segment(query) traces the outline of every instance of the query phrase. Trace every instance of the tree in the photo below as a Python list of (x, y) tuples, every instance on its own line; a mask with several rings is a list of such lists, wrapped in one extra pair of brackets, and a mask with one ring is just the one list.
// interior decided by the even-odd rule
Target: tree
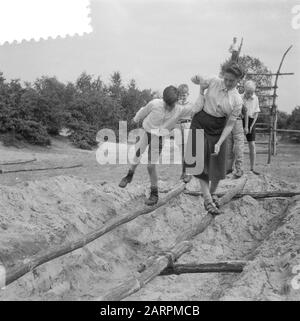
[(288, 128), (291, 129), (300, 130), (300, 106), (296, 106), (292, 112), (290, 116), (287, 121)]

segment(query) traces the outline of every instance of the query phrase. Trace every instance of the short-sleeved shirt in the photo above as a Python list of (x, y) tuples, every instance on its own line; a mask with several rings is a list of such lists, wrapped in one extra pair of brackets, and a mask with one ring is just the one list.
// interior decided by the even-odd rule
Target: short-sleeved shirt
[(224, 80), (218, 77), (212, 77), (210, 78), (206, 77), (198, 76), (200, 80), (200, 84), (207, 89), (204, 96), (204, 105), (203, 110), (208, 114), (215, 117), (226, 117), (235, 120), (240, 116), (243, 104), (243, 101), (241, 96), (236, 88), (229, 90), (228, 91), (224, 83)]
[[(184, 103), (178, 102), (179, 105), (183, 107), (192, 107), (193, 104), (189, 101), (187, 101)], [(184, 116), (186, 117), (181, 117), (180, 121), (181, 120), (190, 120), (192, 119), (192, 115), (191, 114), (189, 115)]]
[(246, 98), (244, 94), (243, 93), (242, 97), (245, 108), (246, 106), (247, 113), (249, 117), (254, 118), (255, 113), (259, 113), (260, 112), (259, 103), (258, 97), (254, 94), (250, 98)]
[(154, 99), (145, 106), (140, 109), (135, 115), (134, 120), (136, 122), (143, 120), (143, 127), (145, 131), (159, 136), (164, 136), (169, 134), (175, 127), (177, 122), (181, 119), (185, 118), (190, 117), (195, 113), (201, 110), (203, 106), (203, 96), (199, 94), (197, 101), (193, 104), (182, 105), (176, 104), (171, 111), (166, 110), (165, 106), (165, 102), (161, 99)]

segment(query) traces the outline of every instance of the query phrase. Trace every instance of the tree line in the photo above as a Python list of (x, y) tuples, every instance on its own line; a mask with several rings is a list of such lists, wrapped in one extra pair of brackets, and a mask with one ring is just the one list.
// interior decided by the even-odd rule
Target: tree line
[[(11, 145), (15, 142), (23, 141), (33, 144), (46, 146), (51, 144), (51, 137), (57, 136), (63, 128), (67, 128), (70, 133), (69, 138), (75, 146), (84, 149), (91, 149), (97, 145), (96, 135), (99, 130), (105, 128), (113, 129), (117, 133), (120, 120), (126, 120), (128, 124), (128, 130), (134, 129), (130, 121), (140, 107), (144, 106), (152, 99), (159, 94), (151, 89), (139, 89), (134, 79), (127, 84), (123, 84), (120, 72), (113, 72), (107, 85), (99, 77), (95, 77), (84, 72), (78, 78), (75, 82), (62, 83), (55, 77), (49, 77), (43, 76), (32, 83), (26, 82), (22, 85), (19, 79), (7, 81), (0, 71), (0, 139), (7, 145)], [(297, 106), (290, 115), (284, 112), (280, 111), (278, 115), (278, 128), (300, 129), (300, 106)], [(269, 72), (268, 68), (258, 59), (248, 56), (241, 56), (240, 61), (246, 72)], [(271, 78), (264, 76), (257, 76), (253, 78), (259, 86), (271, 86)], [(225, 61), (220, 67), (220, 74), (229, 61)], [(267, 121), (267, 117), (262, 114), (260, 117), (261, 121)], [(259, 103), (263, 106), (265, 102), (262, 97)]]
[(111, 75), (109, 83), (105, 84), (99, 77), (94, 77), (83, 72), (75, 82), (62, 83), (55, 77), (42, 77), (31, 83), (21, 84), (20, 80), (7, 81), (0, 72), (0, 134), (3, 141), (8, 145), (15, 141), (25, 141), (29, 143), (43, 146), (51, 144), (51, 137), (58, 135), (63, 128), (67, 128), (70, 133), (69, 139), (78, 147), (84, 149), (90, 149), (97, 145), (96, 134), (102, 128), (118, 129), (119, 120), (128, 120), (128, 130), (132, 130), (130, 121), (140, 107), (148, 103), (157, 93), (149, 89), (140, 90), (137, 86), (135, 80), (131, 80), (128, 84), (124, 85), (119, 72), (115, 72)]

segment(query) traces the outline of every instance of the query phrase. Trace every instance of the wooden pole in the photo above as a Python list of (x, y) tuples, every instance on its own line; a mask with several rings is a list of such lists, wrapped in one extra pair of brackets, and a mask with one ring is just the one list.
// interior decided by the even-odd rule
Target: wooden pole
[[(198, 221), (193, 223), (193, 224), (184, 230), (176, 239), (172, 246), (185, 240), (190, 240), (195, 236), (198, 234), (202, 233), (209, 225), (213, 220), (214, 216), (208, 213), (205, 216)], [(222, 194), (222, 197), (220, 201), (220, 205), (222, 206), (229, 202), (235, 195), (241, 192), (247, 180), (243, 180), (243, 181), (231, 190), (226, 193), (227, 194)], [(151, 265), (151, 264), (155, 258), (155, 256), (150, 256), (146, 261), (146, 262), (142, 264), (138, 267), (138, 271), (140, 272), (144, 271), (147, 267)]]
[(135, 278), (132, 278), (107, 292), (107, 293), (97, 298), (96, 301), (119, 301), (137, 292), (149, 282), (159, 275), (167, 267), (171, 265), (182, 255), (187, 252), (191, 250), (192, 246), (191, 242), (181, 242), (175, 246), (167, 252), (163, 253), (156, 258), (148, 268), (148, 269)]
[(19, 160), (4, 162), (0, 163), (0, 165), (11, 165), (20, 164), (24, 164), (36, 161), (37, 160), (35, 157), (34, 159), (26, 160)]
[(246, 261), (228, 261), (230, 262), (224, 261), (226, 262), (208, 263), (199, 263), (179, 264), (175, 264), (164, 269), (159, 275), (170, 275), (175, 274), (177, 275), (189, 273), (242, 273), (243, 269), (247, 263)]
[[(143, 266), (143, 270), (140, 269), (141, 273), (139, 277), (131, 279), (110, 290), (106, 293), (95, 300), (97, 301), (116, 301), (121, 300), (130, 295), (138, 291), (146, 284), (162, 272), (166, 268), (172, 265), (174, 261), (173, 258), (177, 259), (191, 248), (191, 243), (188, 241), (198, 234), (204, 231), (214, 219), (213, 215), (207, 213), (198, 223), (194, 224), (183, 233), (176, 238), (175, 242), (171, 245), (170, 249), (160, 253), (157, 255), (149, 257)], [(229, 202), (233, 198), (235, 194), (240, 192), (244, 187), (246, 180), (244, 180), (234, 188), (225, 194), (220, 201), (221, 206)]]
[(23, 172), (28, 172), (39, 171), (50, 170), (65, 169), (69, 169), (81, 167), (84, 165), (82, 164), (77, 164), (79, 165), (65, 166), (52, 167), (40, 168), (25, 169), (11, 170), (6, 170), (0, 169), (0, 174), (14, 173)]
[[(272, 110), (272, 121), (273, 121), (271, 129), (271, 133), (272, 153), (274, 157), (276, 154), (276, 142), (277, 136), (276, 138), (277, 120), (277, 111), (276, 100), (277, 96), (278, 80), (283, 62), (287, 54), (290, 50), (292, 48), (292, 44), (284, 53), (280, 62), (275, 78), (273, 95)], [(271, 157), (270, 160), (271, 162)]]
[[(6, 279), (5, 285), (8, 285), (30, 271), (43, 264), (66, 254), (83, 247), (119, 226), (132, 220), (139, 216), (152, 212), (165, 204), (173, 198), (180, 194), (185, 189), (185, 184), (181, 183), (171, 191), (154, 206), (150, 207), (146, 206), (132, 213), (126, 213), (113, 218), (106, 223), (100, 228), (82, 237), (75, 241), (71, 241), (56, 247), (51, 247), (47, 250), (42, 251), (35, 255), (29, 258), (25, 258), (22, 263), (19, 263), (11, 268), (6, 267)], [(5, 262), (1, 263), (5, 266)]]
[[(288, 72), (290, 73), (248, 73), (246, 74), (251, 76), (256, 75), (261, 75), (270, 76), (274, 76), (279, 75), (277, 76), (288, 75), (294, 75), (294, 73), (292, 72)], [(287, 51), (290, 50), (291, 46), (292, 47), (291, 45)]]
[[(283, 191), (277, 192), (271, 191), (268, 191), (264, 192), (247, 192), (239, 193), (234, 196), (234, 198), (240, 198), (246, 196), (251, 196), (252, 198), (259, 199), (269, 198), (282, 197), (293, 197), (299, 195), (300, 195), (300, 191), (298, 192)], [(202, 196), (202, 192), (198, 191), (191, 191), (185, 190), (184, 193), (193, 196)], [(217, 196), (220, 197), (224, 196), (224, 193), (216, 193)]]

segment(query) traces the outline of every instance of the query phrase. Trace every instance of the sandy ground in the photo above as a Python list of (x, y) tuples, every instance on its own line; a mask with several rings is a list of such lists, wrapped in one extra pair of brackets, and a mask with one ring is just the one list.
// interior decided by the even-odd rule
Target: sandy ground
[[(83, 168), (2, 174), (0, 180), (0, 258), (5, 267), (9, 269), (36, 253), (71, 240), (75, 240), (101, 226), (109, 220), (121, 214), (142, 208), (144, 199), (148, 192), (148, 179), (145, 164), (139, 168), (132, 184), (125, 190), (118, 189), (118, 182), (126, 171), (127, 165), (98, 165), (94, 152), (77, 150), (63, 140), (55, 140), (51, 148), (25, 148), (21, 149), (0, 147), (0, 162), (23, 159), (37, 158), (37, 162), (21, 165), (0, 166), (4, 169), (33, 168), (51, 166), (83, 164)], [(202, 262), (228, 260), (249, 260), (242, 274), (224, 273), (188, 274), (157, 277), (144, 288), (125, 300), (300, 300), (300, 291), (292, 287), (297, 283), (297, 267), (300, 263), (300, 202), (298, 198), (288, 199), (279, 198), (256, 200), (248, 195), (225, 206), (224, 211), (206, 231), (194, 239), (192, 251), (182, 256), (178, 262)], [(85, 247), (43, 265), (1, 290), (0, 300), (92, 300), (137, 273), (137, 266), (155, 253), (167, 248), (182, 231), (204, 215), (201, 198), (182, 194), (154, 212), (143, 216), (114, 230)], [(299, 181), (300, 153), (298, 145), (293, 146), (281, 146), (271, 165), (266, 165), (267, 155), (258, 155), (257, 170), (262, 173), (259, 177), (246, 171), (247, 182), (244, 189), (252, 192), (265, 191), (300, 190)], [(161, 165), (159, 169), (160, 187), (168, 190), (177, 183), (180, 175), (181, 165)], [(239, 181), (229, 177), (219, 186), (219, 191), (226, 191)], [(192, 190), (199, 190), (198, 182), (193, 180), (187, 187)]]

